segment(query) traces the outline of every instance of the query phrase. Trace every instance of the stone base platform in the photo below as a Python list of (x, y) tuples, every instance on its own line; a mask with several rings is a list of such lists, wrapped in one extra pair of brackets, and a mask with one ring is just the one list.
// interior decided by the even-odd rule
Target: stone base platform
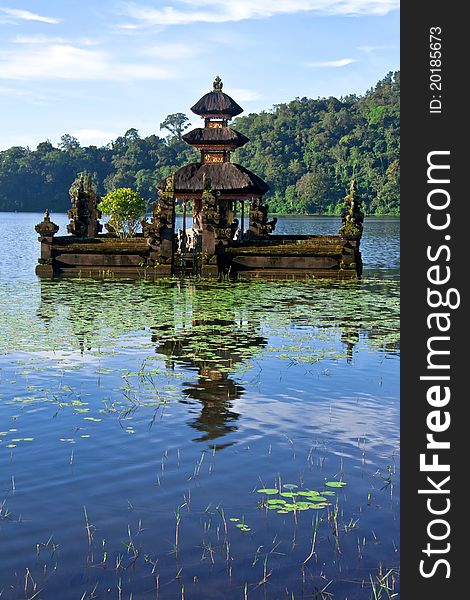
[(82, 239), (70, 236), (52, 237), (42, 240), (41, 258), (36, 268), (36, 274), (43, 279), (57, 276), (103, 278), (144, 278), (148, 279), (197, 276), (208, 278), (224, 276), (236, 279), (255, 278), (278, 279), (308, 279), (320, 277), (348, 278), (361, 276), (362, 265), (358, 242), (335, 236), (292, 236), (272, 235), (266, 239), (233, 243), (226, 247), (224, 252), (209, 259), (203, 255), (192, 258), (187, 253), (184, 258), (175, 253), (173, 258), (162, 259), (152, 249), (142, 235), (126, 240), (105, 235)]

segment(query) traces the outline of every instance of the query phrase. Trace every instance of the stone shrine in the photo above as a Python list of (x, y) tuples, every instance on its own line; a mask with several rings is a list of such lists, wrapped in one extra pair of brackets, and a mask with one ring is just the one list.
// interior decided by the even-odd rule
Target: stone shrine
[[(269, 208), (263, 198), (270, 188), (261, 178), (244, 167), (231, 161), (231, 153), (249, 142), (246, 136), (229, 126), (229, 122), (244, 111), (231, 97), (222, 91), (223, 85), (220, 77), (216, 77), (211, 91), (202, 96), (190, 109), (203, 120), (204, 126), (196, 128), (181, 137), (200, 153), (199, 161), (183, 166), (160, 182), (157, 187), (158, 199), (153, 202), (151, 219), (141, 219), (142, 232), (131, 238), (121, 239), (107, 223), (108, 233), (102, 235), (101, 214), (98, 209), (100, 198), (93, 189), (90, 175), (80, 174), (70, 190), (72, 206), (68, 213), (70, 224), (66, 227), (71, 236), (56, 237), (58, 230), (46, 211), (43, 222), (36, 226), (41, 244), (41, 256), (35, 272), (41, 277), (60, 275), (98, 277), (156, 277), (188, 276), (244, 278), (259, 277), (276, 279), (361, 276), (362, 265), (359, 247), (363, 228), (363, 217), (355, 177), (351, 182), (338, 235), (274, 235), (277, 218), (269, 219)], [(182, 227), (176, 232), (177, 207), (181, 207)]]

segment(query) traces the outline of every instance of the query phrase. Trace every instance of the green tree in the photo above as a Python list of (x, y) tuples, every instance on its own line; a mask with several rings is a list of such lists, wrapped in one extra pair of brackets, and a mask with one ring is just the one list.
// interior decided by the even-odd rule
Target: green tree
[(80, 146), (79, 140), (75, 137), (69, 134), (65, 134), (61, 136), (61, 140), (58, 146), (61, 149), (67, 151), (78, 149)]
[(331, 186), (328, 177), (322, 172), (307, 173), (296, 183), (296, 189), (301, 201), (302, 212), (307, 213), (316, 213), (320, 214), (326, 212), (325, 209), (328, 203)]
[(170, 132), (171, 136), (178, 140), (182, 140), (182, 134), (190, 125), (188, 117), (183, 113), (175, 113), (167, 116), (164, 121), (160, 125), (160, 129), (166, 129)]
[(147, 202), (136, 192), (129, 188), (119, 188), (105, 195), (98, 207), (100, 211), (109, 216), (109, 223), (120, 237), (134, 237), (140, 218), (145, 214), (147, 207)]

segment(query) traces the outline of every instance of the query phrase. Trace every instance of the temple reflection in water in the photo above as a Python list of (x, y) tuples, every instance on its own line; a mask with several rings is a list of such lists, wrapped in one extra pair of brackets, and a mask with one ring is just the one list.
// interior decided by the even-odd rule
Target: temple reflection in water
[(203, 406), (200, 415), (189, 424), (203, 434), (194, 441), (211, 441), (237, 430), (236, 422), (240, 415), (233, 410), (233, 403), (243, 395), (244, 387), (230, 376), (236, 367), (253, 356), (256, 351), (267, 345), (267, 340), (258, 333), (259, 324), (253, 324), (242, 321), (216, 319), (208, 321), (195, 319), (190, 326), (176, 332), (169, 338), (161, 340), (162, 331), (157, 329), (151, 339), (157, 344), (156, 352), (168, 356), (167, 366), (172, 369), (181, 366), (190, 370), (196, 370), (198, 377), (197, 381), (185, 382), (183, 390), (184, 398), (181, 402), (191, 404), (196, 401)]
[[(83, 355), (110, 350), (119, 359), (119, 348), (128, 334), (142, 335), (144, 347), (149, 336), (154, 348), (153, 357), (163, 356), (167, 372), (160, 372), (158, 383), (162, 388), (171, 383), (168, 370), (173, 371), (181, 389), (176, 395), (179, 402), (188, 406), (188, 412), (200, 411), (188, 424), (198, 432), (194, 440), (213, 444), (217, 449), (225, 446), (214, 442), (238, 429), (239, 414), (236, 410), (236, 402), (246, 393), (239, 374), (249, 367), (254, 357), (262, 354), (269, 340), (262, 335), (264, 314), (255, 308), (250, 293), (236, 295), (234, 290), (225, 296), (219, 287), (206, 287), (201, 284), (181, 286), (177, 283), (159, 286), (141, 284), (138, 291), (139, 301), (137, 306), (135, 283), (104, 283), (48, 282), (42, 281), (40, 285), (40, 300), (36, 313), (43, 325), (45, 336), (52, 346), (43, 350), (74, 346)], [(348, 362), (352, 361), (355, 348), (361, 337), (373, 338), (382, 334), (362, 328), (360, 312), (356, 307), (354, 320), (321, 319), (317, 323), (310, 312), (307, 321), (309, 327), (323, 330), (331, 328), (339, 333), (343, 356)], [(306, 327), (306, 316), (290, 314), (286, 327)], [(290, 311), (291, 301), (286, 297), (286, 310)], [(128, 367), (128, 359), (124, 353), (122, 359)], [(269, 306), (269, 295), (264, 305)], [(388, 350), (392, 351), (394, 347), (387, 345)], [(262, 289), (256, 289), (262, 296)]]

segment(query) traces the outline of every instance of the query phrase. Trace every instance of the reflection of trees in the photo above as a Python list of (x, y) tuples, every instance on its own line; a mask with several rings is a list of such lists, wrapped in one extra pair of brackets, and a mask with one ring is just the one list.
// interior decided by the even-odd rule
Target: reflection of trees
[[(308, 310), (299, 310), (300, 314), (291, 319), (292, 325), (300, 327), (315, 327), (321, 330), (332, 329), (339, 333), (340, 340), (343, 345), (344, 355), (348, 363), (352, 362), (353, 355), (360, 340), (371, 349), (388, 354), (398, 354), (400, 349), (399, 332), (399, 301), (398, 288), (393, 280), (361, 280), (347, 282), (346, 284), (334, 285), (327, 281), (319, 281), (315, 288), (315, 292), (325, 294), (325, 298), (329, 300), (322, 305), (317, 304), (314, 299), (301, 296), (294, 302), (288, 297), (283, 301), (298, 308), (300, 304)], [(310, 305), (315, 312), (307, 313)]]
[[(79, 285), (75, 287), (76, 293), (70, 295), (70, 282), (54, 281), (40, 281), (40, 302), (36, 314), (44, 323), (47, 331), (53, 335), (54, 331), (50, 328), (56, 319), (60, 321), (65, 309), (67, 314), (67, 328), (71, 328), (72, 339), (76, 340), (81, 353), (92, 350), (92, 339), (95, 333), (99, 329), (95, 307), (99, 305), (101, 295), (98, 288), (94, 289), (90, 286), (84, 287)], [(61, 330), (61, 334), (68, 333)]]
[(191, 404), (194, 400), (202, 405), (201, 413), (190, 425), (203, 434), (196, 441), (211, 441), (237, 430), (236, 422), (240, 415), (233, 411), (233, 402), (243, 396), (244, 388), (229, 377), (236, 365), (253, 356), (256, 349), (266, 345), (267, 340), (258, 334), (254, 327), (245, 323), (228, 320), (216, 319), (213, 320), (192, 320), (192, 326), (174, 332), (170, 338), (165, 338), (169, 333), (155, 328), (152, 340), (157, 343), (156, 351), (168, 357), (167, 364), (169, 368), (174, 369), (176, 364), (198, 372), (198, 379), (194, 382), (186, 382), (183, 392), (186, 399), (182, 401)]

